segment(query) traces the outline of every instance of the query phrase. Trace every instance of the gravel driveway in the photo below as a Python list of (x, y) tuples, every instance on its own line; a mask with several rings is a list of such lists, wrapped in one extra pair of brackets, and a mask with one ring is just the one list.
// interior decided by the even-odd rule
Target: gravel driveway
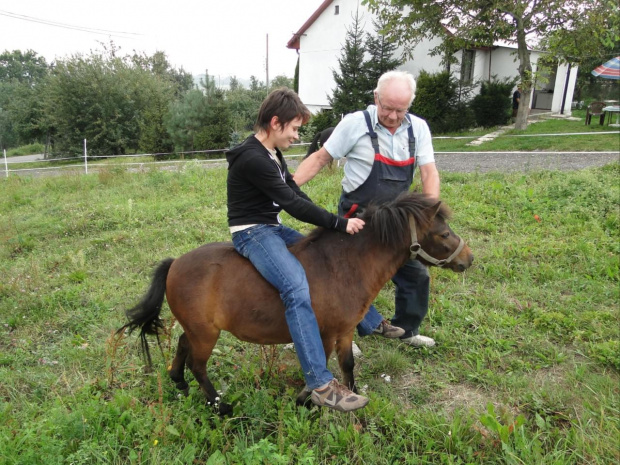
[(487, 172), (491, 171), (510, 172), (541, 170), (575, 170), (590, 167), (598, 167), (614, 162), (620, 162), (620, 152), (580, 152), (576, 153), (556, 152), (521, 152), (499, 153), (495, 152), (449, 153), (435, 153), (436, 163), (439, 171), (458, 172)]

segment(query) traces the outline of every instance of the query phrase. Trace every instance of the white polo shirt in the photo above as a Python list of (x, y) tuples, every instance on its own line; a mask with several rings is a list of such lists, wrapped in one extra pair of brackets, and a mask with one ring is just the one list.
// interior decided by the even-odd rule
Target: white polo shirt
[[(347, 162), (344, 168), (344, 177), (342, 181), (343, 190), (347, 193), (357, 189), (367, 178), (371, 171), (375, 156), (364, 115), (362, 110), (348, 115), (339, 123), (324, 146), (328, 153), (336, 160), (346, 157)], [(378, 141), (381, 154), (386, 157), (398, 161), (404, 161), (410, 158), (408, 132), (409, 122), (406, 117), (393, 135), (378, 122), (376, 105), (371, 105), (366, 108), (369, 112), (374, 131), (378, 134)], [(416, 143), (416, 159), (417, 165), (421, 166), (435, 161), (430, 130), (425, 120), (410, 114), (412, 128)]]

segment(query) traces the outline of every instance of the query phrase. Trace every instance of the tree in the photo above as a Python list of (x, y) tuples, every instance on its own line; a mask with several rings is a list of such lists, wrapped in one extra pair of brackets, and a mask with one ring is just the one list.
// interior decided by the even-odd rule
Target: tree
[(41, 100), (38, 95), (43, 84), (49, 72), (49, 67), (44, 57), (38, 57), (36, 52), (29, 50), (25, 52), (15, 50), (11, 52), (7, 51), (0, 54), (0, 148), (6, 148), (41, 140), (45, 134), (45, 130), (39, 124), (41, 108)]
[[(560, 62), (568, 63), (570, 70), (573, 65), (579, 66), (581, 72), (577, 77), (575, 96), (578, 100), (582, 97), (581, 92), (583, 88), (596, 82), (596, 78), (590, 73), (592, 69), (611, 58), (620, 55), (620, 7), (616, 1), (610, 0), (584, 1), (584, 7), (580, 13), (578, 20), (571, 20), (564, 28), (554, 31), (541, 41), (541, 48), (548, 52), (549, 57)], [(608, 82), (609, 85), (618, 84)]]
[(414, 46), (423, 39), (440, 38), (442, 42), (431, 53), (451, 57), (457, 50), (474, 46), (491, 46), (496, 40), (516, 40), (519, 65), (519, 74), (523, 92), (515, 125), (519, 129), (524, 129), (527, 125), (527, 115), (530, 105), (530, 96), (533, 83), (532, 69), (527, 40), (533, 37), (543, 38), (570, 23), (583, 8), (583, 5), (601, 0), (408, 0), (363, 0), (363, 2), (387, 24), (388, 36), (404, 47), (407, 56), (411, 58)]
[(194, 89), (187, 92), (182, 99), (171, 104), (170, 109), (166, 118), (166, 126), (177, 151), (190, 151), (195, 150), (195, 140), (196, 136), (206, 124), (207, 108), (207, 99), (203, 92), (197, 89)]
[(47, 76), (49, 69), (48, 65), (44, 57), (39, 57), (36, 52), (29, 50), (22, 52), (18, 49), (11, 52), (7, 51), (0, 54), (0, 82), (17, 82), (30, 85), (32, 86)]
[[(161, 139), (161, 126), (162, 110), (173, 97), (175, 88), (170, 80), (161, 75), (136, 64), (131, 56), (120, 56), (113, 44), (111, 48), (85, 55), (78, 54), (57, 62), (46, 82), (43, 109), (47, 125), (51, 128), (55, 151), (70, 154), (80, 154), (84, 139), (88, 140), (89, 153), (95, 155), (116, 155), (138, 150), (141, 145), (157, 147), (156, 140)], [(142, 138), (141, 133), (148, 125), (153, 133)]]
[(180, 97), (195, 86), (193, 76), (182, 68), (178, 69), (172, 67), (163, 51), (157, 51), (151, 56), (144, 54), (133, 53), (132, 61), (134, 65), (144, 70), (149, 71), (173, 84), (174, 88), (175, 97)]
[(395, 58), (395, 53), (397, 49), (397, 45), (393, 41), (389, 40), (383, 31), (386, 26), (379, 21), (373, 19), (373, 25), (375, 32), (374, 34), (366, 33), (365, 48), (369, 56), (368, 60), (364, 64), (364, 68), (368, 85), (366, 89), (366, 98), (367, 102), (372, 102), (374, 97), (374, 89), (379, 78), (384, 73), (395, 69), (402, 63), (401, 59)]
[(567, 63), (580, 64), (592, 60), (599, 64), (614, 56), (620, 55), (620, 6), (615, 0), (585, 0), (576, 15), (569, 18), (564, 27), (553, 31), (541, 40), (542, 49), (549, 51), (551, 56)]
[(204, 93), (208, 96), (215, 92), (216, 88), (215, 80), (215, 76), (210, 76), (207, 69), (205, 73), (205, 78), (200, 80), (200, 86), (204, 89)]
[(207, 108), (202, 129), (196, 134), (195, 145), (195, 150), (204, 150), (223, 149), (228, 147), (231, 140), (232, 130), (232, 116), (231, 111), (224, 97), (224, 92), (220, 89), (215, 89), (213, 93), (207, 97)]
[(366, 90), (369, 82), (364, 67), (365, 50), (363, 41), (364, 35), (362, 20), (356, 11), (353, 24), (347, 29), (345, 43), (341, 52), (341, 56), (338, 60), (339, 66), (339, 71), (333, 70), (333, 77), (337, 87), (333, 91), (333, 95), (328, 100), (336, 117), (364, 108), (370, 103)]
[(290, 89), (294, 88), (293, 87), (293, 80), (284, 75), (277, 75), (270, 83), (270, 91), (282, 87), (286, 87)]
[(142, 111), (140, 117), (140, 124), (139, 149), (143, 152), (156, 154), (159, 153), (171, 153), (174, 149), (174, 145), (170, 136), (166, 128), (165, 120), (169, 106), (177, 89), (176, 86), (160, 86), (157, 80), (145, 80), (146, 87), (142, 89), (147, 96), (148, 100), (148, 104)]
[(242, 84), (241, 84), (236, 76), (231, 76), (229, 80), (229, 90), (234, 92), (235, 91), (239, 89), (243, 88)]
[(264, 83), (252, 75), (250, 78), (250, 85), (248, 94), (249, 102), (249, 116), (248, 118), (251, 122), (252, 127), (256, 121), (258, 116), (258, 112), (263, 100), (267, 97), (268, 92), (266, 87)]

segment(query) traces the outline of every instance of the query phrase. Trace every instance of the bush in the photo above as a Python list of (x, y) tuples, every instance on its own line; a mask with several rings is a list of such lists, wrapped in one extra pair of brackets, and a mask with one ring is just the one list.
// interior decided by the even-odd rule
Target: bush
[(332, 111), (330, 110), (323, 110), (318, 113), (314, 115), (311, 119), (310, 123), (314, 126), (317, 132), (323, 131), (325, 129), (329, 127), (334, 127), (339, 121), (336, 120)]
[(7, 150), (7, 156), (16, 156), (27, 155), (40, 154), (44, 153), (45, 149), (44, 145), (40, 143), (35, 143), (27, 145), (21, 146), (13, 149)]
[(317, 133), (327, 128), (337, 126), (335, 125), (339, 122), (334, 120), (333, 112), (330, 110), (321, 110), (320, 112), (312, 116), (310, 120), (307, 124), (303, 125), (299, 132), (302, 140), (309, 143)]
[(502, 125), (507, 123), (511, 117), (512, 104), (511, 97), (511, 92), (515, 84), (515, 80), (509, 80), (505, 79), (501, 81), (491, 81), (483, 82), (481, 86), (480, 93), (471, 101), (471, 107), (474, 113), (476, 122), (478, 126), (487, 127)]
[(414, 114), (418, 115), (426, 120), (433, 134), (458, 131), (472, 127), (474, 122), (472, 113), (464, 100), (471, 89), (462, 86), (448, 71), (432, 74), (422, 71), (417, 79), (417, 87), (416, 96), (411, 109)]

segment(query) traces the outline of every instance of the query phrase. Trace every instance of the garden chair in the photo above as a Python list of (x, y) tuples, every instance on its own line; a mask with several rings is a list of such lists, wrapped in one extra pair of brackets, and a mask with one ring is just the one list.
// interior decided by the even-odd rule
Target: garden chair
[(593, 102), (588, 105), (586, 112), (585, 125), (590, 125), (592, 116), (599, 116), (600, 125), (603, 125), (605, 116), (603, 109), (606, 105), (604, 102)]

